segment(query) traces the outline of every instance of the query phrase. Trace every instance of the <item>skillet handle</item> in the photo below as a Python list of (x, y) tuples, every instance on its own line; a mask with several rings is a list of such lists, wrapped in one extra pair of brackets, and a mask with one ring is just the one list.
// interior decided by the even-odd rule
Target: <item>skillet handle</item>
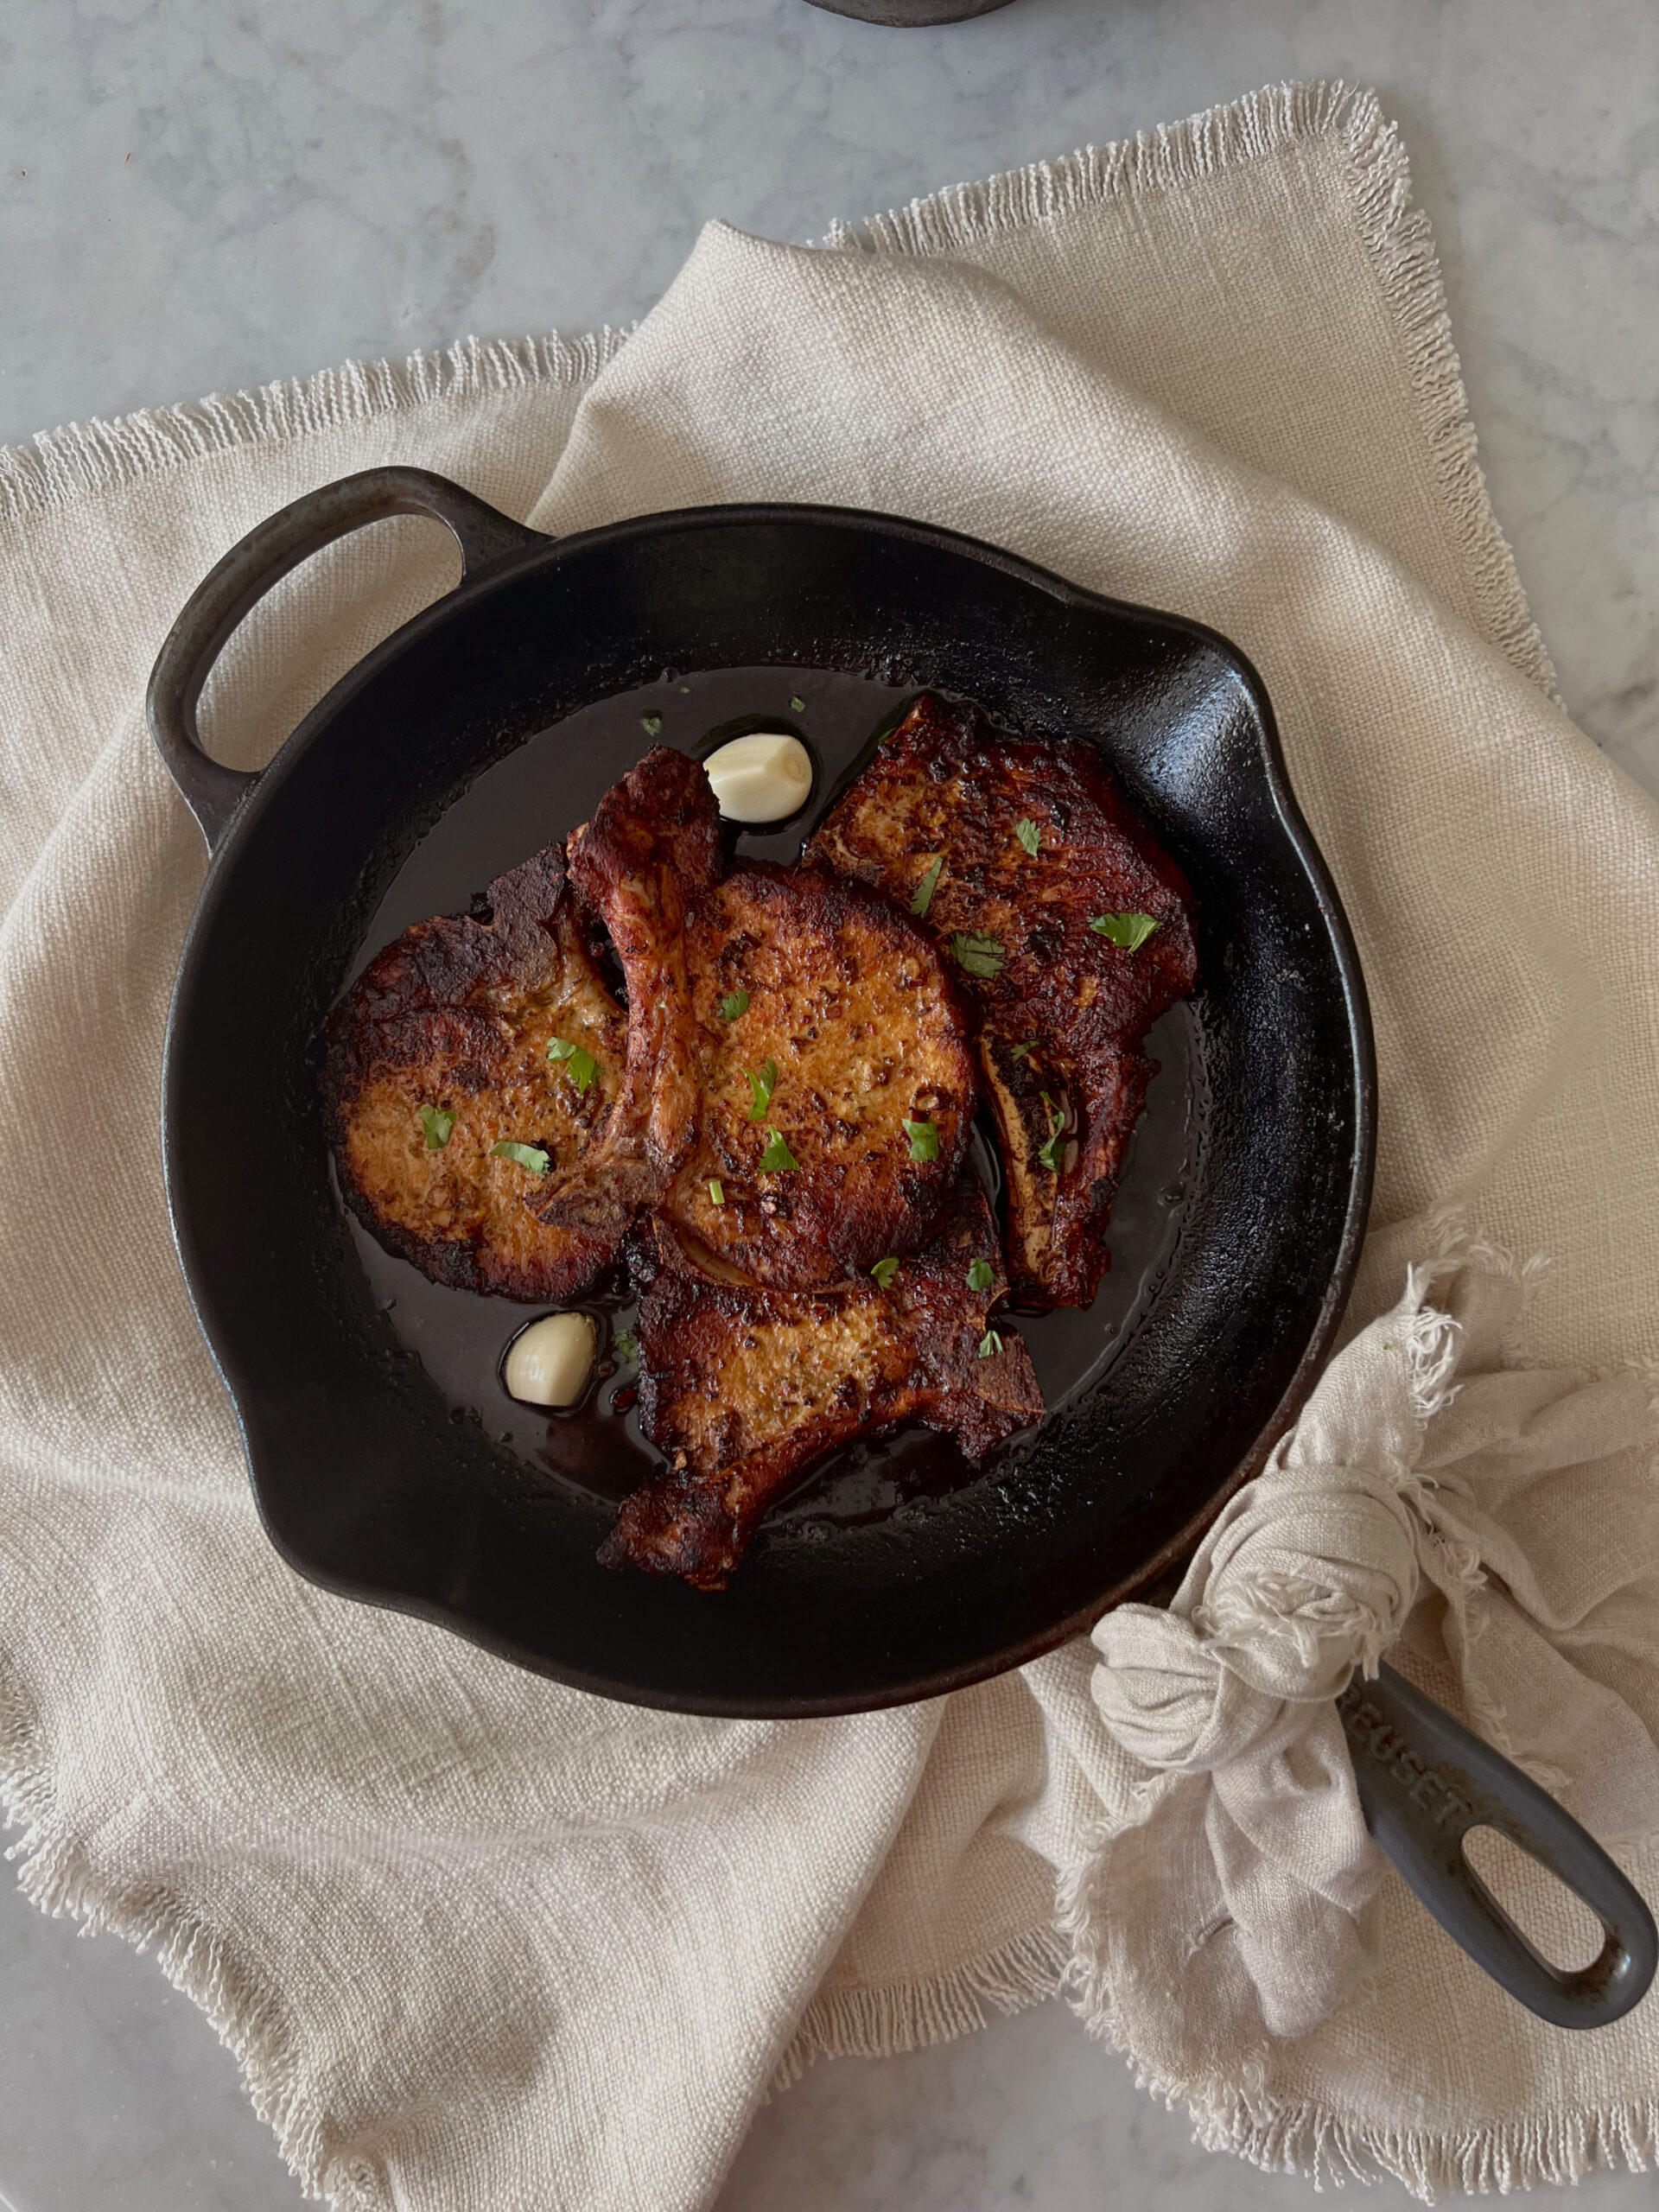
[[(1385, 1665), (1373, 1681), (1355, 1678), (1338, 1702), (1352, 1759), (1362, 1809), (1371, 1834), (1433, 1916), (1480, 1967), (1531, 2012), (1560, 2027), (1583, 2029), (1609, 2025), (1634, 2006), (1647, 1991), (1659, 1961), (1659, 1934), (1646, 1904), (1607, 1853), (1544, 1789)], [(1558, 1969), (1539, 1954), (1498, 1904), (1464, 1854), (1464, 1835), (1479, 1825), (1492, 1827), (1554, 1874), (1599, 1916), (1607, 1937), (1592, 1964), (1573, 1973)]]
[(545, 542), (544, 537), (501, 513), (451, 480), (426, 470), (390, 465), (360, 473), (311, 491), (257, 525), (219, 562), (187, 602), (163, 645), (152, 672), (146, 701), (149, 730), (168, 772), (198, 821), (212, 852), (258, 774), (229, 768), (213, 760), (201, 747), (195, 711), (207, 677), (228, 638), (257, 601), (302, 560), (357, 528), (399, 514), (425, 515), (445, 524), (461, 545), (465, 578), (500, 558)]

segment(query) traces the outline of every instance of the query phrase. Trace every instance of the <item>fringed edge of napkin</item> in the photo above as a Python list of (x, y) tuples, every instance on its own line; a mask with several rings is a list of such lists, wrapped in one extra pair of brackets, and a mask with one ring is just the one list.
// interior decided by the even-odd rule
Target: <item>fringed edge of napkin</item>
[(1344, 159), (1361, 235), (1400, 339), (1427, 441), (1484, 626), (1514, 664), (1559, 705), (1554, 664), (1529, 606), (1511, 550), (1491, 504), (1451, 327), (1443, 279), (1427, 218), (1413, 202), (1409, 163), (1395, 125), (1384, 116), (1376, 92), (1336, 81), (1274, 85), (1154, 131), (944, 190), (859, 222), (837, 221), (822, 243), (842, 250), (947, 257), (1003, 234), (1097, 207), (1184, 187), (1300, 143), (1325, 140)]
[(82, 1934), (113, 1932), (141, 1953), (151, 1953), (168, 1980), (202, 2012), (234, 2057), (254, 2111), (274, 2130), (280, 2153), (308, 2196), (326, 2197), (337, 2212), (391, 2212), (383, 2177), (373, 2164), (331, 2148), (324, 2113), (302, 2092), (302, 2069), (281, 2004), (257, 1984), (225, 1937), (205, 1925), (162, 1887), (124, 1888), (100, 1875), (70, 1834), (58, 1808), (52, 1766), (35, 1713), (11, 1669), (0, 1659), (0, 1809), (7, 1829), (22, 1830), (6, 1847), (5, 1857), (18, 1861), (18, 1886), (35, 1905), (53, 1917), (73, 1917)]
[(1659, 2101), (1648, 2099), (1602, 2110), (1560, 2109), (1541, 2120), (1480, 2124), (1451, 2135), (1390, 2128), (1337, 2116), (1306, 2101), (1259, 2099), (1247, 2088), (1218, 2090), (1212, 2085), (1174, 2084), (1135, 2067), (1136, 2087), (1190, 2117), (1195, 2142), (1206, 2150), (1228, 2152), (1267, 2171), (1295, 2174), (1316, 2185), (1372, 2184), (1384, 2172), (1427, 2204), (1452, 2194), (1487, 2195), (1579, 2183), (1596, 2171), (1646, 2172), (1659, 2162)]
[(821, 2057), (887, 2057), (961, 2037), (1061, 1993), (1070, 1970), (1073, 1947), (1066, 1935), (1045, 1923), (976, 1961), (925, 1980), (869, 1989), (840, 1990), (811, 2000), (772, 2077), (768, 2092), (773, 2095), (794, 2083)]
[(416, 352), (402, 359), (353, 362), (245, 391), (64, 426), (0, 450), (0, 520), (14, 520), (86, 493), (134, 482), (159, 469), (218, 453), (343, 427), (444, 400), (461, 400), (540, 385), (570, 386), (592, 381), (624, 343), (631, 330), (609, 327), (570, 339), (554, 334), (488, 341), (468, 337), (442, 349)]

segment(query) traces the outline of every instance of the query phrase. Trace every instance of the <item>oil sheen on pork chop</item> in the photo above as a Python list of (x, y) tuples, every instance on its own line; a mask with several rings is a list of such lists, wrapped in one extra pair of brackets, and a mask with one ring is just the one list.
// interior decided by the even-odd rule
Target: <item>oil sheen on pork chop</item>
[(657, 1202), (696, 1141), (698, 1112), (685, 932), (687, 910), (718, 878), (721, 862), (720, 821), (712, 788), (699, 763), (658, 746), (602, 798), (591, 821), (573, 831), (568, 845), (569, 880), (581, 899), (603, 923), (623, 971), (628, 1002), (626, 1063), (613, 1109), (595, 1132), (595, 1141), (535, 1202), (545, 1225), (620, 1240), (640, 1210)]
[[(329, 1016), (322, 1083), (325, 1122), (346, 1200), (385, 1245), (441, 1283), (526, 1300), (569, 1298), (584, 1287), (615, 1252), (621, 1236), (541, 1223), (525, 1201), (544, 1179), (493, 1148), (502, 1141), (547, 1155), (550, 1173), (581, 1160), (614, 1109), (625, 1080), (626, 1021), (591, 960), (558, 847), (550, 847), (489, 886), (485, 912), (415, 925), (377, 956)], [(594, 1065), (585, 1089), (547, 1053), (556, 1039), (588, 1055)]]
[(754, 864), (736, 868), (696, 904), (686, 920), (695, 1071), (701, 1103), (699, 1142), (674, 1184), (666, 1210), (690, 1242), (753, 1280), (776, 1288), (807, 1288), (863, 1274), (874, 1262), (920, 1247), (965, 1155), (976, 1097), (966, 1015), (933, 944), (905, 915), (861, 888), (824, 875)]
[(671, 1459), (670, 1470), (626, 1499), (600, 1557), (604, 1563), (682, 1577), (703, 1590), (724, 1588), (766, 1507), (820, 1455), (856, 1436), (914, 1421), (955, 1436), (970, 1460), (1041, 1419), (1045, 1409), (1027, 1350), (1016, 1333), (990, 1328), (988, 1313), (1007, 1287), (988, 1207), (971, 1174), (948, 1199), (928, 1246), (899, 1265), (884, 1287), (866, 1276), (830, 1290), (791, 1293), (714, 1282), (691, 1265), (664, 1224), (633, 1262), (636, 1276), (650, 1275), (637, 1320), (643, 1431)]
[(995, 732), (977, 709), (924, 694), (815, 833), (803, 861), (871, 886), (920, 918), (975, 1001), (980, 1070), (996, 1124), (1007, 1183), (1007, 1257), (1014, 1299), (1033, 1307), (1090, 1305), (1108, 1262), (1106, 1230), (1124, 1154), (1156, 1065), (1141, 1049), (1151, 1022), (1195, 986), (1197, 966), (1189, 884), (1122, 795), (1094, 747), (1082, 741), (1029, 741)]

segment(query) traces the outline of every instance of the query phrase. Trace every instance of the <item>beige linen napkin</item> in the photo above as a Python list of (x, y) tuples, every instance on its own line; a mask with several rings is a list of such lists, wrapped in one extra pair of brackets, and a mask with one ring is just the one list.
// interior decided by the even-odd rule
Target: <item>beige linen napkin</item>
[[(435, 1630), (321, 1596), (285, 1569), (258, 1533), (233, 1431), (169, 1255), (153, 1130), (165, 997), (203, 862), (142, 732), (142, 687), (159, 639), (199, 574), (251, 523), (308, 485), (389, 458), (446, 469), (510, 511), (557, 531), (703, 499), (819, 499), (921, 516), (991, 537), (1093, 587), (1198, 616), (1233, 636), (1267, 678), (1297, 789), (1353, 917), (1377, 1022), (1382, 1126), (1374, 1225), (1334, 1393), (1373, 1437), (1387, 1409), (1362, 1332), (1402, 1298), (1411, 1325), (1456, 1322), (1465, 1392), (1388, 1448), (1467, 1553), (1456, 1603), (1430, 1574), (1411, 1618), (1409, 1664), (1443, 1695), (1465, 1694), (1592, 1818), (1605, 1763), (1562, 1756), (1561, 1719), (1584, 1694), (1648, 1757), (1654, 1539), (1647, 1393), (1584, 1377), (1656, 1357), (1659, 820), (1565, 718), (1478, 474), (1432, 256), (1395, 143), (1369, 96), (1304, 86), (1262, 95), (1150, 139), (954, 193), (810, 251), (709, 230), (661, 306), (627, 340), (474, 349), (46, 438), (2, 464), (0, 1211), (0, 1747), (32, 1894), (150, 1944), (239, 2052), (255, 2098), (307, 2184), (362, 2212), (690, 2207), (708, 2200), (767, 2083), (826, 2050), (889, 2049), (963, 2029), (1072, 1978), (1084, 2012), (1217, 2141), (1268, 2163), (1386, 2165), (1421, 2189), (1551, 2178), (1654, 2149), (1659, 2022), (1574, 2039), (1535, 2024), (1484, 1983), (1400, 1889), (1352, 1848), (1318, 1897), (1347, 1916), (1336, 1967), (1274, 1998), (1275, 1913), (1236, 1915), (1211, 1830), (1185, 1885), (1134, 1867), (1169, 1806), (1200, 1831), (1219, 1777), (1183, 1743), (1137, 1728), (1087, 1643), (944, 1704), (825, 1724), (709, 1723), (614, 1707), (518, 1674)], [(209, 702), (226, 757), (259, 760), (330, 680), (454, 573), (428, 525), (367, 531), (292, 578), (235, 643)], [(1448, 1204), (1514, 1252), (1554, 1257), (1532, 1288), (1527, 1339), (1558, 1371), (1527, 1380), (1508, 1270), (1446, 1239)], [(1183, 1597), (1211, 1698), (1239, 1675), (1205, 1606), (1214, 1545)], [(1320, 1495), (1341, 1456), (1311, 1413), (1287, 1451)], [(1427, 1555), (1408, 1529), (1382, 1632), (1411, 1602)], [(1649, 1879), (1645, 1805), (1631, 1792), (1624, 1857)], [(1320, 1724), (1310, 1676), (1257, 1683)]]

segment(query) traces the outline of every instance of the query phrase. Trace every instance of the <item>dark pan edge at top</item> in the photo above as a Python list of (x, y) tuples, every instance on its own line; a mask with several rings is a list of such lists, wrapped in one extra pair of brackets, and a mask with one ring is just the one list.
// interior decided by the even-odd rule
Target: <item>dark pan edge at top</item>
[[(192, 1306), (232, 1400), (262, 1522), (279, 1552), (298, 1573), (334, 1592), (432, 1621), (522, 1666), (592, 1693), (665, 1710), (734, 1717), (814, 1717), (884, 1708), (959, 1688), (1028, 1662), (1088, 1629), (1111, 1607), (1166, 1582), (1237, 1489), (1257, 1471), (1306, 1398), (1339, 1327), (1357, 1267), (1370, 1196), (1376, 1145), (1376, 1077), (1368, 1003), (1362, 973), (1339, 897), (1290, 788), (1271, 707), (1255, 668), (1230, 640), (1200, 623), (1096, 594), (1001, 549), (949, 530), (843, 508), (762, 503), (687, 510), (621, 522), (558, 541), (511, 525), (522, 550), (486, 547), (484, 565), (366, 655), (311, 710), (260, 776), (244, 779), (241, 791), (208, 830), (213, 862), (186, 940), (169, 1014), (163, 1068), (164, 1154), (169, 1217)], [(1339, 1247), (1312, 1334), (1277, 1406), (1231, 1475), (1173, 1536), (1097, 1598), (1040, 1632), (975, 1660), (862, 1695), (726, 1695), (642, 1688), (555, 1662), (444, 1605), (321, 1570), (290, 1543), (267, 1509), (263, 1449), (248, 1403), (255, 1395), (213, 1321), (190, 1227), (178, 1202), (175, 1152), (181, 1141), (175, 1036), (234, 856), (260, 817), (262, 798), (348, 701), (401, 654), (464, 608), (538, 568), (598, 545), (715, 525), (792, 522), (880, 535), (966, 557), (1068, 605), (1175, 632), (1205, 644), (1230, 666), (1250, 697), (1265, 789), (1286, 842), (1306, 878), (1339, 975), (1354, 1079), (1354, 1150)]]

